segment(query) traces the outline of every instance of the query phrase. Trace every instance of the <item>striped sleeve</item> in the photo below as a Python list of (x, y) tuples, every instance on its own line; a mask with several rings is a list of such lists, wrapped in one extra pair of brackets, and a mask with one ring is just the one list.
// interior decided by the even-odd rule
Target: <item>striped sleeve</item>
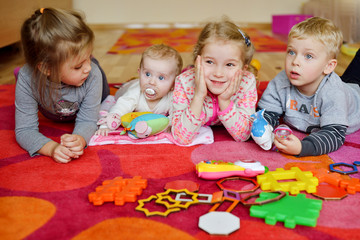
[(299, 157), (306, 156), (314, 156), (326, 154), (337, 150), (344, 144), (345, 140), (347, 126), (342, 125), (338, 125), (332, 124), (334, 125), (329, 125), (322, 127), (320, 131), (313, 133), (306, 137), (301, 141), (302, 147), (301, 153), (298, 155)]
[[(274, 130), (276, 126), (279, 125), (279, 119), (281, 115), (282, 114), (274, 113), (276, 112), (266, 111), (266, 108), (264, 112), (264, 117), (267, 122), (273, 127)], [(257, 112), (258, 111), (263, 109), (257, 108)]]

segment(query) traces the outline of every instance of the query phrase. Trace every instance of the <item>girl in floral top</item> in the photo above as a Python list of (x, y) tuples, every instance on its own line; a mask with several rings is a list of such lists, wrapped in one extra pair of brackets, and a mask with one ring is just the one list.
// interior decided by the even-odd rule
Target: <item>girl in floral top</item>
[(254, 52), (254, 48), (250, 40), (249, 36), (229, 20), (225, 19), (219, 22), (211, 22), (207, 24), (201, 32), (194, 50), (193, 55), (195, 63), (195, 68), (191, 68), (177, 77), (175, 82), (172, 121), (172, 134), (177, 142), (185, 145), (191, 143), (197, 135), (201, 126), (207, 126), (223, 124), (231, 136), (237, 141), (246, 141), (250, 136), (252, 122), (250, 115), (254, 113), (257, 100), (256, 80), (254, 75), (247, 70), (252, 58)]

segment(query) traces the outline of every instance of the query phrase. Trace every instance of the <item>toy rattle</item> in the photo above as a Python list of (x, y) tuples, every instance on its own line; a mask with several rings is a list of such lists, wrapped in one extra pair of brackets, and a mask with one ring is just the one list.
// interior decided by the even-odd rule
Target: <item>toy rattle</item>
[(275, 135), (281, 138), (288, 138), (286, 137), (290, 135), (293, 134), (293, 132), (287, 125), (283, 124), (279, 125), (274, 131)]
[(122, 135), (128, 132), (128, 136), (133, 139), (145, 138), (151, 136), (158, 134), (164, 131), (165, 131), (169, 124), (169, 118), (163, 115), (159, 114), (150, 113), (146, 113), (135, 117), (128, 125), (129, 126), (123, 128), (125, 129), (119, 134)]
[(209, 161), (203, 161), (197, 164), (196, 165), (196, 169), (198, 177), (205, 179), (212, 180), (229, 177), (234, 176), (238, 176), (253, 177), (264, 173), (268, 171), (268, 168), (264, 166), (259, 162), (254, 160), (239, 160), (235, 162), (228, 162), (213, 160)]
[(113, 131), (120, 127), (121, 123), (121, 119), (119, 115), (115, 113), (110, 113), (107, 111), (103, 111), (103, 110), (99, 112), (100, 118), (98, 122), (97, 121), (97, 125), (106, 124), (109, 129)]

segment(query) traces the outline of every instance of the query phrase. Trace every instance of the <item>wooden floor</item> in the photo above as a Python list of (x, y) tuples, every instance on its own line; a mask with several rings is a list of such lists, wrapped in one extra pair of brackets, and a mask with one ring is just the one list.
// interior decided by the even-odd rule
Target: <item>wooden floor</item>
[[(99, 61), (107, 76), (109, 83), (120, 83), (125, 81), (132, 77), (137, 76), (137, 70), (140, 60), (140, 55), (119, 55), (107, 54), (108, 51), (122, 34), (124, 30), (122, 27), (106, 26), (92, 26), (96, 37), (95, 44), (95, 48), (93, 54)], [(0, 84), (11, 84), (15, 83), (15, 79), (13, 73), (14, 68), (24, 64), (24, 59), (20, 49), (19, 44), (14, 44), (4, 48), (0, 48)], [(269, 81), (279, 72), (284, 68), (284, 64), (285, 52), (264, 53), (255, 53), (254, 58), (260, 61), (261, 65), (261, 68), (258, 74), (258, 79), (261, 81)], [(341, 53), (338, 59), (338, 65), (335, 71), (340, 75), (342, 74), (350, 62), (352, 58)], [(184, 66), (192, 63), (192, 57), (191, 53), (181, 53), (184, 61)], [(257, 26), (262, 31), (269, 35), (272, 35), (270, 25)], [(282, 37), (283, 40), (287, 38), (283, 36), (274, 36), (277, 37)]]

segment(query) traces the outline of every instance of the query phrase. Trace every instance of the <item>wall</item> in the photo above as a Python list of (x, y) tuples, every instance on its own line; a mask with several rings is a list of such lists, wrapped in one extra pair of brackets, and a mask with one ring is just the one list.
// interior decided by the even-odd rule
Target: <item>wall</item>
[(0, 0), (0, 48), (5, 46), (16, 42), (20, 40), (20, 30), (23, 22), (33, 14), (35, 10), (39, 9), (40, 7), (49, 6), (63, 8), (71, 8), (72, 4), (72, 0), (61, 0), (63, 1), (55, 0)]
[(307, 0), (183, 0), (179, 1), (171, 0), (132, 0), (128, 1), (120, 0), (105, 0), (101, 1), (95, 0), (73, 0), (73, 5), (74, 9), (84, 11), (88, 23), (93, 24), (117, 24), (140, 23), (192, 23), (203, 22), (226, 15), (230, 17), (233, 21), (247, 23), (271, 23), (273, 14), (296, 14), (301, 13), (302, 5)]
[(341, 29), (344, 37), (344, 41), (349, 43), (360, 42), (360, 0), (341, 0), (343, 1), (335, 0), (313, 0), (304, 4), (304, 12), (311, 15), (318, 16), (330, 19)]

